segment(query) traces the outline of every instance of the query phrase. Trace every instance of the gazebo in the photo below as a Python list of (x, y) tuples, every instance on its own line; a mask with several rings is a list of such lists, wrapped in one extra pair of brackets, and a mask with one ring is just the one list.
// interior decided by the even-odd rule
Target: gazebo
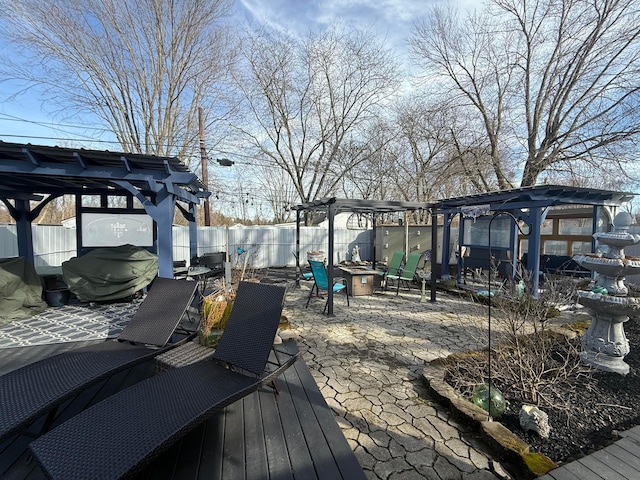
[[(381, 214), (410, 211), (425, 210), (429, 207), (424, 203), (414, 202), (348, 199), (342, 199), (334, 197), (329, 197), (301, 204), (293, 207), (296, 212), (296, 282), (299, 286), (301, 268), (300, 263), (300, 231), (301, 215), (305, 212), (316, 213), (321, 212), (325, 214), (328, 221), (327, 269), (329, 285), (333, 284), (334, 254), (334, 223), (335, 217), (338, 213), (347, 212), (366, 214), (371, 214), (373, 218), (373, 234), (372, 245), (374, 264), (375, 269), (376, 249), (376, 217)], [(333, 290), (328, 289), (328, 315), (333, 315)]]
[[(300, 247), (299, 243), (301, 216), (303, 212), (321, 212), (326, 214), (328, 221), (328, 252), (327, 256), (329, 283), (333, 283), (334, 233), (334, 216), (342, 212), (368, 213), (373, 215), (373, 255), (375, 268), (376, 215), (386, 213), (423, 210), (431, 212), (432, 226), (438, 225), (438, 216), (443, 216), (443, 223), (440, 258), (438, 260), (438, 242), (437, 228), (432, 228), (431, 265), (440, 265), (440, 272), (432, 272), (432, 278), (448, 274), (448, 263), (451, 253), (451, 224), (457, 215), (460, 219), (458, 248), (464, 243), (465, 222), (474, 222), (480, 217), (491, 218), (510, 215), (513, 219), (505, 222), (501, 229), (496, 228), (496, 239), (501, 237), (508, 245), (503, 249), (514, 259), (518, 258), (518, 227), (527, 226), (528, 252), (539, 252), (541, 248), (541, 228), (552, 207), (563, 206), (587, 206), (592, 208), (592, 234), (598, 230), (598, 219), (602, 211), (607, 212), (607, 217), (613, 219), (619, 207), (633, 198), (634, 193), (586, 188), (551, 185), (540, 185), (450, 198), (431, 203), (330, 198), (325, 198), (295, 206), (297, 217), (296, 255), (296, 281), (299, 286), (300, 270)], [(537, 292), (539, 287), (540, 258), (538, 254), (527, 255), (526, 269), (532, 273), (532, 292)], [(328, 314), (333, 315), (333, 292), (329, 288), (328, 299)], [(436, 301), (436, 281), (431, 281), (431, 301)], [(513, 262), (511, 275), (515, 275), (515, 262)], [(489, 244), (484, 243), (485, 250), (490, 251)]]
[[(34, 255), (31, 224), (40, 214), (46, 204), (65, 194), (75, 195), (78, 256), (98, 245), (89, 241), (86, 227), (90, 222), (111, 221), (113, 233), (122, 243), (126, 243), (126, 233), (131, 231), (126, 222), (132, 222), (133, 229), (139, 233), (140, 245), (157, 254), (159, 261), (159, 276), (171, 278), (173, 274), (173, 248), (172, 227), (176, 206), (190, 223), (190, 253), (193, 257), (197, 252), (196, 208), (200, 200), (209, 197), (206, 185), (177, 158), (115, 152), (0, 142), (0, 198), (17, 224), (19, 255), (26, 257), (32, 264)], [(85, 198), (91, 198), (93, 202), (84, 202)]]
[[(437, 224), (439, 214), (443, 216), (443, 233), (440, 275), (445, 275), (450, 254), (451, 234), (451, 225), (454, 218), (459, 215), (460, 220), (458, 246), (463, 245), (466, 225), (483, 217), (492, 219), (501, 216), (511, 216), (513, 221), (507, 219), (502, 228), (495, 226), (495, 239), (502, 237), (505, 246), (504, 250), (510, 252), (515, 275), (515, 261), (518, 257), (518, 222), (522, 226), (526, 225), (528, 241), (528, 251), (526, 269), (531, 273), (532, 291), (537, 293), (539, 286), (541, 235), (541, 228), (552, 207), (561, 206), (588, 206), (593, 208), (591, 233), (598, 231), (598, 220), (602, 211), (606, 211), (608, 219), (613, 219), (618, 207), (632, 199), (634, 193), (586, 188), (551, 185), (540, 185), (445, 199), (431, 204), (432, 224)], [(487, 251), (494, 247), (493, 239), (490, 246), (487, 241), (490, 236), (490, 222), (481, 238)], [(435, 300), (435, 280), (431, 285), (431, 299)], [(432, 254), (432, 265), (435, 265), (435, 248)], [(458, 270), (462, 255), (458, 255)]]

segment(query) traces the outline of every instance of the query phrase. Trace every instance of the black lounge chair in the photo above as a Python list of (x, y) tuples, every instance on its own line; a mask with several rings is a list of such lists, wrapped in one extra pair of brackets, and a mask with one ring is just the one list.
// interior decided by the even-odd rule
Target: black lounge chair
[[(10, 372), (0, 377), (0, 441), (17, 432), (35, 436), (47, 430), (55, 419), (57, 407), (84, 389), (112, 375), (149, 359), (185, 341), (188, 335), (180, 342), (168, 344), (195, 295), (196, 282), (161, 278), (156, 278), (146, 296), (133, 317), (116, 339), (58, 354)], [(39, 433), (29, 432), (25, 429), (45, 412), (49, 415)]]
[(274, 285), (240, 282), (228, 323), (212, 357), (198, 362), (162, 373), (124, 389), (78, 414), (31, 443), (30, 448), (48, 478), (69, 480), (110, 479), (127, 477), (139, 472), (145, 465), (193, 428), (222, 408), (251, 393), (272, 380), (295, 362), (297, 355), (289, 355), (265, 376), (265, 372), (273, 347), (273, 340), (281, 317), (285, 288)]

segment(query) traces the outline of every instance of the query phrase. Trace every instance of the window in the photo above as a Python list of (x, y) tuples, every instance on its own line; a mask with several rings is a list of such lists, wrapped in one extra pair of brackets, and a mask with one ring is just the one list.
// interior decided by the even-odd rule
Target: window
[(82, 207), (92, 207), (99, 208), (101, 205), (101, 196), (99, 195), (82, 195), (81, 199), (81, 203)]
[(591, 253), (592, 249), (591, 242), (586, 242), (574, 241), (576, 242), (572, 242), (572, 253), (573, 255)]
[(548, 234), (546, 235), (553, 234), (553, 220), (551, 219), (545, 219), (542, 224), (540, 232), (543, 235)]
[(549, 255), (568, 255), (568, 242), (561, 240), (546, 240), (543, 244), (543, 253)]
[(560, 218), (559, 221), (559, 235), (592, 235), (592, 220), (589, 218)]
[[(484, 216), (476, 219), (465, 218), (463, 222), (464, 228), (464, 236), (463, 245), (487, 246), (489, 238), (489, 226), (492, 216)], [(509, 239), (512, 231), (513, 223), (512, 218), (503, 216), (495, 218), (491, 224), (491, 239), (492, 247), (501, 247), (505, 248), (509, 247)]]
[(85, 213), (81, 215), (82, 221), (82, 229), (83, 245), (87, 247), (97, 247), (116, 246), (126, 244), (130, 244), (143, 247), (153, 246), (153, 219), (149, 216), (145, 214), (113, 214), (101, 213), (97, 214), (89, 213)]
[(108, 195), (107, 200), (107, 204), (108, 208), (119, 208), (126, 209), (127, 207), (127, 197), (123, 196)]

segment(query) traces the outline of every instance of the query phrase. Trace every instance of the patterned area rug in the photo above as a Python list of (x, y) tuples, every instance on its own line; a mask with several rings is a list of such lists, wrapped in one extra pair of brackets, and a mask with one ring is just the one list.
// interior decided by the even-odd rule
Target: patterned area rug
[(0, 348), (8, 348), (41, 345), (79, 341), (100, 340), (116, 337), (122, 330), (138, 309), (141, 299), (137, 299), (131, 302), (103, 305), (79, 304), (72, 304), (60, 307), (49, 307), (43, 313), (27, 319), (16, 320), (0, 328)]

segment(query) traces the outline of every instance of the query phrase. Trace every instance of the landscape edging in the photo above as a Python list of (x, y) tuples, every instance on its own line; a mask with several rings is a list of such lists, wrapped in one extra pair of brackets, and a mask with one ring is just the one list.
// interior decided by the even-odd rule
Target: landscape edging
[(427, 364), (422, 373), (424, 382), (430, 394), (439, 403), (447, 407), (454, 417), (475, 429), (500, 461), (505, 463), (512, 472), (525, 480), (532, 480), (547, 473), (558, 466), (553, 461), (543, 454), (531, 452), (528, 444), (497, 421), (489, 421), (487, 412), (462, 397), (444, 380), (445, 370), (437, 359)]

